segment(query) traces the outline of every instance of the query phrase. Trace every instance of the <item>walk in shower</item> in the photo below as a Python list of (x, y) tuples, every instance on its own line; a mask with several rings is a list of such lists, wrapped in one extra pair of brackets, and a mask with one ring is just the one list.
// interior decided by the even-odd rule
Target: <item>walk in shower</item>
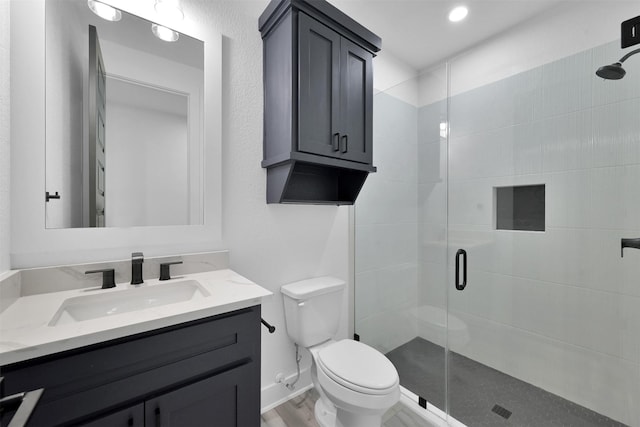
[[(620, 40), (607, 40), (530, 66), (521, 58), (500, 58), (501, 63), (469, 71), (482, 50), (470, 52), (374, 95), (374, 161), (379, 171), (368, 178), (355, 207), (355, 331), (361, 340), (386, 354), (398, 369), (404, 392), (422, 406), (468, 426), (640, 426), (640, 250), (625, 248), (621, 257), (621, 239), (640, 238), (640, 54), (625, 61), (626, 77), (617, 81), (601, 79), (594, 71), (633, 49), (620, 49)], [(501, 72), (484, 72), (501, 66)], [(605, 24), (618, 27), (619, 21)]]

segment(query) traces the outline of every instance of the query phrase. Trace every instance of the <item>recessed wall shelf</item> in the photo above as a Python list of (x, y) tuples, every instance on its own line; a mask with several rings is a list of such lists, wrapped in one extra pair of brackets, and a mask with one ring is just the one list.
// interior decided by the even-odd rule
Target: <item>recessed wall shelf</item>
[(545, 231), (545, 184), (531, 185), (500, 187), (494, 188), (495, 204), (496, 229), (503, 230)]

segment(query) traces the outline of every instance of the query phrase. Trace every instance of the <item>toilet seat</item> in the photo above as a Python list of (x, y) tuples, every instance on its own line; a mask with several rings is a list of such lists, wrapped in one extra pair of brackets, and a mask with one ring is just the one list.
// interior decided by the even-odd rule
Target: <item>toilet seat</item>
[(319, 368), (330, 378), (337, 383), (355, 392), (372, 395), (383, 395), (391, 393), (398, 387), (399, 381), (398, 373), (392, 363), (380, 352), (362, 343), (353, 340), (345, 339), (324, 347), (319, 350), (317, 359)]

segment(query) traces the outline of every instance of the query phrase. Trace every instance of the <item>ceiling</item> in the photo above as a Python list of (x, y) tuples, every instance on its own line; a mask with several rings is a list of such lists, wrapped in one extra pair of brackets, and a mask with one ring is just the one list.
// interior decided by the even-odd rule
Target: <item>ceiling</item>
[[(590, 0), (326, 0), (382, 38), (384, 52), (391, 54), (416, 70), (420, 71), (435, 65), (493, 37), (541, 14), (552, 13), (552, 9), (562, 3), (577, 3)], [(247, 14), (259, 16), (270, 0), (231, 0)], [(450, 10), (456, 5), (466, 5), (470, 13), (464, 21), (456, 23), (449, 22), (447, 17)]]
[[(384, 51), (389, 52), (418, 71), (439, 63), (530, 19), (549, 10), (563, 2), (558, 0), (330, 0), (328, 1), (382, 38)], [(470, 12), (464, 21), (456, 23), (449, 22), (447, 18), (450, 9), (461, 4), (466, 5)]]

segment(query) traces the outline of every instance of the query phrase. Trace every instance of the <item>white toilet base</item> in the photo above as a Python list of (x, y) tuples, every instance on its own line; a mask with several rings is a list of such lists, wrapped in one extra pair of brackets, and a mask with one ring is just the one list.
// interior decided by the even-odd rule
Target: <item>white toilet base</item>
[(320, 397), (316, 402), (314, 409), (315, 418), (318, 423), (321, 427), (336, 427), (336, 416), (335, 407), (331, 408), (328, 408)]
[(369, 415), (357, 414), (350, 412), (345, 411), (338, 408), (336, 414), (336, 418), (335, 427), (378, 427), (382, 425), (382, 415)]
[(382, 425), (382, 415), (367, 415), (357, 414), (343, 410), (339, 408), (328, 408), (322, 400), (323, 399), (317, 399), (314, 410), (315, 418), (320, 427), (378, 427)]

